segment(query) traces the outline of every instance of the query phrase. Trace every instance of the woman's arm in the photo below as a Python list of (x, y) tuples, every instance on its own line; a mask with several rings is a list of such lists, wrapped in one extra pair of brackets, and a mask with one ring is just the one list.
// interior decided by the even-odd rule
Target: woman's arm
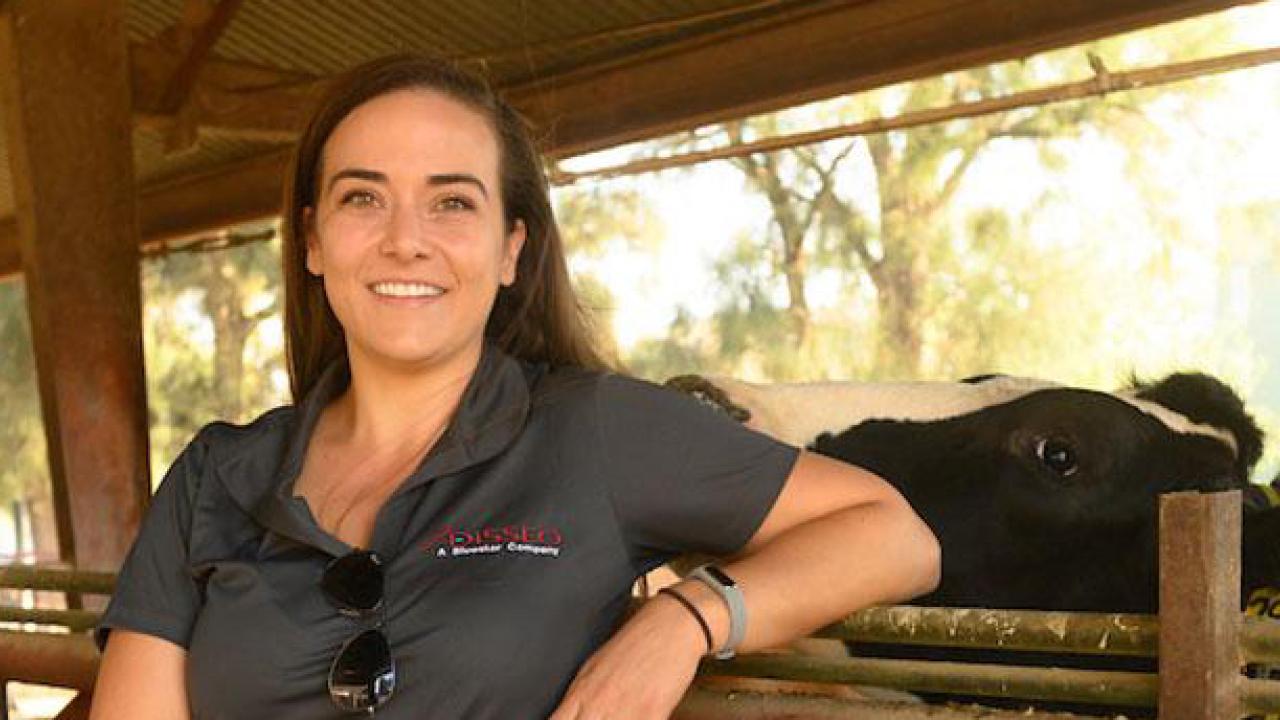
[[(939, 582), (941, 553), (936, 538), (896, 490), (871, 472), (817, 455), (802, 452), (774, 505), (736, 560), (723, 567), (744, 592), (748, 621), (741, 652), (784, 644), (861, 607), (904, 600), (931, 591)], [(660, 596), (645, 605), (581, 669), (552, 720), (592, 718), (607, 710), (610, 717), (666, 718), (684, 692), (707, 645), (692, 615), (670, 598)], [(716, 648), (728, 637), (729, 615), (723, 601), (701, 582), (685, 580), (677, 589), (699, 609), (710, 626)]]
[(110, 633), (98, 674), (89, 720), (186, 720), (189, 716), (185, 678), (186, 652), (182, 647), (161, 638), (116, 628)]
[[(932, 532), (891, 485), (866, 470), (814, 454), (802, 453), (770, 513), (735, 561), (723, 567), (742, 589), (748, 610), (747, 630), (740, 652), (775, 646), (809, 633), (858, 608), (901, 601), (927, 593), (936, 587), (940, 577), (941, 550)], [(679, 585), (680, 592), (693, 601), (710, 625), (718, 647), (729, 634), (728, 612), (723, 601), (703, 583), (686, 580)]]

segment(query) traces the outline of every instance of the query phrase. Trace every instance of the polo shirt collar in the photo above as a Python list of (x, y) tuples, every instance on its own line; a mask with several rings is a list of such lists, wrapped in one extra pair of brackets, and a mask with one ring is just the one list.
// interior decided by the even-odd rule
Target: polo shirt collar
[[(387, 501), (439, 477), (454, 474), (496, 456), (511, 444), (524, 426), (530, 406), (530, 376), (536, 369), (527, 367), (487, 341), (476, 369), (461, 397), (459, 406), (445, 431), (427, 456)], [(295, 410), (282, 460), (273, 482), (273, 491), (267, 493), (249, 510), (257, 521), (266, 527), (294, 540), (321, 548), (337, 556), (349, 551), (347, 545), (320, 529), (303, 498), (293, 496), (293, 486), (301, 471), (307, 444), (323, 409), (349, 386), (350, 372), (345, 356), (341, 356), (325, 368), (316, 384)]]

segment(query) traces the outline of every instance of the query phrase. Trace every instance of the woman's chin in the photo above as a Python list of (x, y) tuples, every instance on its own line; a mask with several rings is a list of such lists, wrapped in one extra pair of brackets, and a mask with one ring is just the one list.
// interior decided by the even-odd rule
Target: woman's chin
[(369, 346), (362, 354), (372, 361), (393, 368), (414, 369), (414, 370), (443, 365), (470, 357), (479, 351), (479, 342), (472, 349), (471, 344), (424, 343), (415, 339), (411, 341), (396, 343), (380, 343)]

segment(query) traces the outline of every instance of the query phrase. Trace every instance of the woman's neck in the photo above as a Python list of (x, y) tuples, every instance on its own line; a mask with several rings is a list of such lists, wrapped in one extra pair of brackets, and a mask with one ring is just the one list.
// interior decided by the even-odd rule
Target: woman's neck
[(415, 367), (397, 366), (371, 358), (358, 352), (348, 352), (351, 382), (348, 388), (334, 403), (336, 423), (331, 427), (344, 443), (367, 448), (391, 448), (430, 437), (438, 437), (454, 413), (469, 382), (478, 367), (482, 348), (478, 345), (438, 363)]

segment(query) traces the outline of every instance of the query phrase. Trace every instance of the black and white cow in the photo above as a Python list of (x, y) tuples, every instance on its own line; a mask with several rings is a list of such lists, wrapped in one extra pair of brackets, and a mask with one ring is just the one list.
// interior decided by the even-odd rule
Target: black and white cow
[[(668, 383), (724, 410), (740, 421), (790, 443), (871, 469), (897, 487), (938, 536), (943, 550), (942, 577), (938, 590), (913, 602), (941, 606), (1150, 613), (1158, 609), (1157, 528), (1159, 494), (1183, 490), (1212, 491), (1247, 487), (1249, 471), (1261, 456), (1262, 433), (1234, 391), (1208, 375), (1186, 373), (1108, 393), (1013, 377), (989, 376), (959, 383), (825, 383), (759, 385), (721, 378), (680, 377)], [(1245, 514), (1243, 597), (1280, 580), (1280, 508)], [(1077, 658), (950, 649), (877, 647), (870, 655), (1070, 666)], [(1143, 661), (1086, 659), (1080, 666), (1139, 668)], [(1093, 712), (1107, 709), (1089, 706), (1041, 704), (1042, 708)]]
[(1020, 378), (993, 376), (973, 382), (751, 384), (722, 378), (677, 377), (670, 384), (718, 406), (753, 427), (788, 442), (868, 468), (895, 485), (938, 536), (943, 549), (943, 576), (938, 590), (916, 602), (947, 606), (1153, 613), (1157, 601), (1156, 528), (1158, 494), (1182, 490), (1221, 490), (1245, 487), (1248, 472), (1261, 454), (1262, 434), (1236, 395), (1224, 384), (1204, 374), (1177, 374), (1157, 382), (1106, 393)]

